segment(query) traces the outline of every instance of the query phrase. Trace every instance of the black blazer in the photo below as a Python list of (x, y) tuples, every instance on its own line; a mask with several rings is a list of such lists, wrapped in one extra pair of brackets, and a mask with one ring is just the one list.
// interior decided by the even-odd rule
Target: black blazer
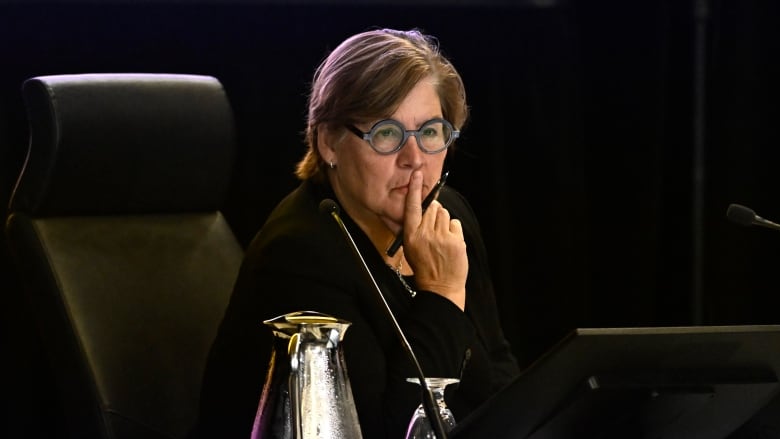
[[(329, 186), (306, 181), (280, 202), (249, 246), (229, 305), (211, 352), (203, 384), (199, 437), (248, 438), (257, 408), (271, 347), (272, 333), (261, 321), (294, 311), (313, 310), (352, 322), (344, 337), (343, 350), (364, 438), (402, 438), (413, 411), (419, 403), (419, 387), (404, 380), (416, 375), (368, 278), (334, 219), (319, 211), (319, 203), (326, 198), (336, 199)], [(452, 188), (444, 187), (438, 198), (454, 218), (461, 219), (467, 245), (469, 268), (465, 313), (442, 296), (420, 290), (414, 299), (378, 253), (368, 238), (343, 211), (342, 218), (386, 297), (413, 348), (426, 376), (461, 377), (461, 384), (447, 394), (447, 401), (456, 418), (462, 418), (520, 372), (500, 327), (486, 251), (475, 215), (466, 200)]]

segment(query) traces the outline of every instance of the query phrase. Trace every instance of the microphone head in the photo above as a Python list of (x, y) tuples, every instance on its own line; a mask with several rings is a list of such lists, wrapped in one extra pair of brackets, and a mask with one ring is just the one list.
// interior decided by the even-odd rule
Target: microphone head
[(730, 204), (727, 210), (727, 218), (732, 221), (741, 225), (748, 226), (753, 224), (756, 217), (755, 212), (751, 209), (747, 207), (737, 204)]
[(340, 208), (336, 202), (332, 199), (326, 198), (321, 201), (319, 205), (319, 211), (322, 213), (331, 214), (335, 213), (336, 215), (340, 214)]

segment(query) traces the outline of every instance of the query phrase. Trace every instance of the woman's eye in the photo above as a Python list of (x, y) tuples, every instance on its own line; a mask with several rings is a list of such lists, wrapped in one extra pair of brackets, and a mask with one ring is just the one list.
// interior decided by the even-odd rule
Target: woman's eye
[(423, 130), (422, 134), (427, 137), (436, 137), (439, 135), (439, 131), (437, 129), (430, 127), (428, 127)]
[(398, 136), (398, 131), (393, 129), (387, 128), (389, 129), (382, 129), (377, 131), (375, 134), (381, 136), (379, 137), (390, 138), (397, 138)]

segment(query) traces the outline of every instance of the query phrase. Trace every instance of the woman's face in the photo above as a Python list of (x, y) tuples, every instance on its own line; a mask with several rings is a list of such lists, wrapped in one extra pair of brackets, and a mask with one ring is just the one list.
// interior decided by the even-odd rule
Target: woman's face
[[(410, 135), (402, 148), (395, 153), (387, 155), (377, 154), (366, 141), (351, 133), (348, 133), (335, 144), (329, 144), (326, 140), (319, 148), (324, 159), (335, 164), (336, 168), (329, 171), (330, 182), (342, 206), (356, 222), (364, 228), (374, 229), (383, 223), (393, 234), (399, 231), (403, 222), (405, 200), (412, 171), (420, 169), (424, 176), (423, 197), (432, 188), (441, 175), (447, 150), (433, 154), (424, 153), (418, 146), (416, 138)], [(406, 130), (417, 130), (428, 120), (442, 117), (441, 104), (431, 79), (423, 79), (409, 92), (391, 118), (403, 124)], [(368, 132), (376, 121), (357, 125), (358, 130)], [(332, 140), (333, 136), (324, 136)]]

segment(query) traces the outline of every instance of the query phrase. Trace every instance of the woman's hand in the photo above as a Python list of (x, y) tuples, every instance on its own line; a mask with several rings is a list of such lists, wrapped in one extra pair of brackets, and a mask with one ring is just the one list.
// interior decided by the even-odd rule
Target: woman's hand
[(423, 214), (421, 205), (423, 197), (422, 189), (423, 179), (421, 170), (412, 173), (407, 195), (404, 219), (404, 255), (414, 272), (416, 283), (419, 289), (434, 292), (447, 298), (457, 305), (461, 310), (465, 310), (465, 287), (468, 270), (468, 261), (462, 227), (459, 219), (451, 219), (448, 211), (437, 201), (433, 201)]

